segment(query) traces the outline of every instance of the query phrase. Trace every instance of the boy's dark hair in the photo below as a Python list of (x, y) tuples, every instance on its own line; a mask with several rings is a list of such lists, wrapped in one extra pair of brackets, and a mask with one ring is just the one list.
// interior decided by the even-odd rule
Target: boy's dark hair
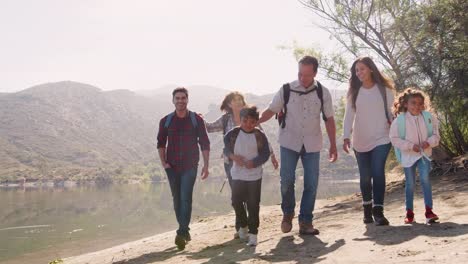
[(318, 69), (318, 62), (317, 58), (310, 56), (305, 56), (299, 60), (299, 64), (306, 65), (313, 65), (316, 72)]
[(243, 118), (243, 117), (257, 119), (255, 120), (259, 120), (259, 113), (256, 106), (249, 106), (251, 107), (246, 107), (241, 110), (240, 113), (240, 117)]
[(186, 88), (182, 87), (177, 87), (179, 88), (174, 89), (172, 93), (173, 99), (175, 95), (175, 94), (179, 92), (181, 92), (185, 94), (188, 99), (188, 90)]

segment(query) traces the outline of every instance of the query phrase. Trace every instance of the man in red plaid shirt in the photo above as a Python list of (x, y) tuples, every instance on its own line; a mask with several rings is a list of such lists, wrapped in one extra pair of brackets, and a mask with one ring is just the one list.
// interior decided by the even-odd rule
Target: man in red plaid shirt
[(189, 229), (192, 207), (192, 197), (193, 189), (197, 173), (199, 158), (199, 144), (202, 151), (203, 163), (201, 178), (206, 179), (209, 173), (208, 168), (209, 158), (210, 142), (208, 138), (204, 120), (197, 114), (187, 109), (188, 99), (188, 92), (186, 88), (176, 88), (173, 92), (173, 102), (175, 106), (175, 112), (171, 113), (160, 120), (157, 146), (161, 162), (167, 174), (173, 198), (174, 208), (179, 226), (175, 240), (178, 249), (183, 250), (187, 242), (191, 240)]

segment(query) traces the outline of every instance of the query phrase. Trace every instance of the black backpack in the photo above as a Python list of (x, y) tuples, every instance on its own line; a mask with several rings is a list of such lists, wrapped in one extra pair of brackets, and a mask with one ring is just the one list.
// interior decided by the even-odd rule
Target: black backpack
[(323, 90), (322, 86), (320, 82), (317, 82), (317, 86), (312, 89), (308, 91), (299, 91), (291, 89), (290, 84), (288, 83), (284, 84), (283, 87), (283, 99), (284, 103), (283, 108), (277, 115), (276, 113), (276, 118), (281, 128), (284, 128), (286, 124), (285, 119), (286, 119), (287, 111), (287, 105), (289, 101), (290, 94), (291, 92), (298, 93), (300, 96), (308, 94), (314, 91), (317, 91), (317, 95), (320, 100), (321, 106), (322, 119), (326, 122), (327, 118), (324, 112), (323, 101)]

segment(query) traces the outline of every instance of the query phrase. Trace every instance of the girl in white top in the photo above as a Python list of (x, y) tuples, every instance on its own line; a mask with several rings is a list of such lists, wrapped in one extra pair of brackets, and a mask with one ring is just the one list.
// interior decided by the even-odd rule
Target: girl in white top
[(413, 88), (409, 88), (398, 95), (394, 108), (395, 115), (399, 115), (393, 122), (390, 129), (390, 139), (395, 148), (396, 152), (400, 153), (398, 156), (405, 172), (406, 210), (406, 214), (405, 223), (410, 224), (414, 222), (413, 202), (416, 168), (418, 168), (420, 180), (423, 192), (426, 211), (425, 215), (427, 224), (438, 220), (438, 216), (432, 212), (432, 192), (429, 177), (429, 173), (431, 169), (430, 157), (432, 153), (432, 148), (438, 145), (440, 140), (438, 125), (438, 119), (428, 112), (430, 103), (427, 95), (421, 91)]
[[(385, 163), (391, 146), (388, 134), (392, 117), (390, 108), (394, 100), (393, 91), (393, 85), (391, 81), (380, 73), (374, 62), (368, 57), (364, 57), (356, 60), (351, 67), (351, 75), (343, 126), (344, 136), (343, 150), (348, 153), (352, 142), (359, 169), (360, 177), (360, 186), (363, 200), (364, 214), (364, 223), (371, 223), (375, 221), (377, 225), (388, 225), (389, 223), (383, 214), (383, 210), (385, 187)], [(350, 138), (352, 134), (352, 141)]]

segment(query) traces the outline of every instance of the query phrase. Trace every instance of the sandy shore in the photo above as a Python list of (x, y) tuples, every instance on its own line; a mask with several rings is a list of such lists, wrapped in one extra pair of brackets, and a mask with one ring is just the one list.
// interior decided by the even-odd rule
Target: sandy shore
[(372, 224), (362, 224), (361, 198), (357, 195), (326, 200), (317, 202), (314, 225), (322, 232), (317, 236), (302, 236), (298, 234), (297, 217), (292, 232), (283, 235), (280, 229), (282, 214), (279, 206), (262, 207), (259, 234), (259, 243), (257, 247), (247, 247), (244, 242), (233, 239), (233, 213), (223, 216), (200, 219), (191, 225), (192, 242), (182, 251), (178, 251), (174, 244), (174, 231), (168, 232), (100, 251), (64, 259), (64, 263), (70, 264), (99, 263), (129, 263), (133, 264), (156, 263), (275, 263), (404, 263), (468, 263), (468, 176), (465, 170), (454, 175), (432, 178), (434, 203), (434, 210), (441, 218), (440, 224), (424, 225), (424, 207), (420, 187), (418, 183), (415, 200), (416, 225), (403, 225), (405, 209), (404, 202), (404, 183), (399, 179), (387, 185), (387, 191), (385, 213), (390, 222), (390, 226), (379, 227)]

